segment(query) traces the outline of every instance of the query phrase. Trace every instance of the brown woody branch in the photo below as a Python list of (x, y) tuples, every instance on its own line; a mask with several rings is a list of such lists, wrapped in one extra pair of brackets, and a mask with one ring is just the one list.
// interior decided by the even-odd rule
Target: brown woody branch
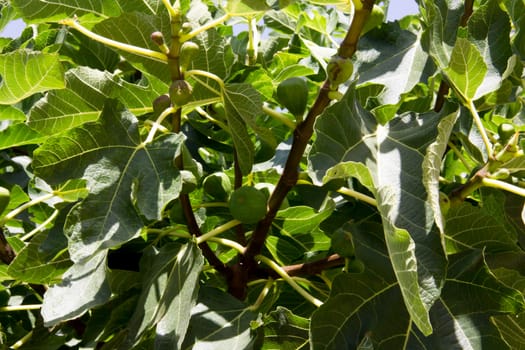
[[(235, 295), (242, 300), (246, 293), (246, 284), (250, 275), (256, 274), (257, 264), (254, 257), (261, 252), (265, 241), (277, 212), (286, 196), (296, 183), (298, 178), (298, 169), (305, 150), (313, 134), (315, 120), (329, 105), (331, 100), (328, 96), (330, 89), (330, 83), (327, 79), (320, 90), (317, 98), (304, 121), (298, 124), (293, 134), (293, 143), (282, 174), (269, 200), (267, 213), (263, 219), (257, 223), (256, 227), (243, 257), (234, 270), (237, 277), (231, 281), (237, 283), (229, 288), (236, 291)], [(360, 35), (367, 18), (373, 7), (375, 0), (363, 0), (363, 9), (355, 12), (350, 28), (338, 51), (338, 55), (344, 58), (349, 58), (355, 53)]]

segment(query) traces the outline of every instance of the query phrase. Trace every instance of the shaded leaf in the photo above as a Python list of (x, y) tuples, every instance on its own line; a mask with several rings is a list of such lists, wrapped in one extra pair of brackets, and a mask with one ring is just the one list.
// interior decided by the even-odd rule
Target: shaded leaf
[[(352, 348), (364, 343), (372, 343), (374, 349), (401, 349), (472, 348), (499, 347), (508, 348), (504, 342), (499, 338), (497, 329), (490, 323), (490, 316), (502, 313), (516, 313), (523, 309), (524, 303), (523, 297), (519, 292), (500, 283), (491, 273), (485, 263), (481, 252), (475, 250), (452, 256), (450, 260), (450, 269), (441, 295), (429, 311), (429, 316), (432, 323), (433, 333), (426, 337), (415, 327), (412, 319), (404, 307), (395, 302), (401, 298), (399, 286), (392, 271), (387, 268), (388, 260), (378, 225), (366, 224), (352, 230), (356, 238), (356, 256), (364, 261), (366, 269), (362, 274), (342, 273), (335, 278), (329, 300), (313, 314), (310, 333), (313, 349), (329, 349)], [(465, 293), (465, 286), (469, 292)]]
[[(468, 21), (468, 39), (475, 46), (482, 56), (487, 68), (482, 84), (477, 91), (476, 98), (496, 90), (500, 88), (507, 66), (509, 59), (512, 54), (509, 38), (511, 29), (509, 19), (507, 15), (500, 7), (499, 1), (493, 0), (487, 0), (476, 9)], [(480, 66), (474, 66), (479, 70)]]
[(243, 350), (251, 347), (254, 337), (251, 330), (250, 323), (256, 319), (256, 315), (247, 309), (243, 303), (222, 291), (211, 288), (201, 288), (199, 292), (199, 297), (197, 305), (192, 310), (192, 314), (189, 328), (182, 347), (184, 349), (200, 350), (201, 349), (220, 349)]
[(106, 278), (106, 269), (107, 251), (102, 250), (82, 263), (75, 264), (66, 271), (63, 276), (62, 282), (49, 288), (45, 294), (41, 312), (46, 326), (51, 326), (63, 321), (75, 318), (81, 315), (91, 308), (104, 303), (108, 300), (111, 294)]
[(268, 314), (264, 319), (264, 344), (262, 349), (270, 349), (293, 350), (300, 349), (304, 350), (309, 348), (309, 319), (295, 315), (289, 310), (283, 307), (277, 307), (276, 310)]
[(40, 249), (41, 244), (47, 239), (47, 234), (39, 234), (30, 241), (28, 245), (23, 248), (17, 255), (14, 261), (9, 266), (7, 273), (14, 278), (27, 283), (46, 284), (56, 283), (60, 276), (72, 265), (67, 254), (63, 254), (55, 259), (50, 259), (48, 253)]
[[(427, 81), (432, 72), (433, 64), (425, 50), (421, 41), (421, 34), (407, 30), (400, 29), (398, 23), (388, 23), (383, 25), (380, 34), (366, 35), (359, 40), (359, 49), (356, 53), (356, 71), (359, 71), (359, 83), (375, 83), (384, 85), (384, 89), (378, 97), (379, 104), (396, 104), (400, 101), (402, 93), (408, 92), (418, 83)], [(392, 118), (394, 114), (390, 114), (388, 118), (380, 118), (385, 122)]]
[(439, 294), (443, 280), (446, 263), (440, 237), (433, 223), (431, 208), (427, 202), (427, 195), (422, 180), (422, 164), (426, 148), (436, 137), (437, 126), (442, 117), (435, 113), (428, 113), (418, 116), (408, 114), (392, 120), (384, 126), (377, 125), (370, 113), (361, 108), (351, 86), (349, 91), (341, 101), (326, 110), (318, 119), (316, 125), (317, 138), (313, 145), (309, 155), (309, 167), (316, 170), (312, 175), (315, 179), (323, 178), (329, 169), (342, 162), (360, 162), (365, 166), (357, 167), (357, 175), (370, 185), (369, 178), (374, 180), (369, 189), (376, 197), (378, 209), (383, 220), (385, 237), (393, 266), (400, 284), (405, 304), (418, 327), (426, 334), (431, 334), (428, 311)]
[(41, 134), (34, 130), (25, 123), (19, 123), (10, 125), (7, 129), (0, 131), (0, 149), (4, 149), (26, 145), (31, 144), (36, 144), (41, 142), (45, 139)]
[(475, 206), (468, 202), (464, 202), (456, 206), (452, 206), (449, 210), (446, 216), (446, 240), (447, 252), (450, 254), (472, 249), (484, 249), (488, 252), (493, 253), (507, 251), (519, 251), (520, 249), (517, 244), (517, 235), (516, 231), (511, 223), (506, 217), (504, 210), (505, 198), (501, 193), (493, 193), (483, 197), (483, 206)]
[(192, 242), (182, 246), (175, 244), (164, 245), (158, 252), (152, 249), (148, 251), (141, 262), (144, 268), (143, 281), (143, 291), (138, 301), (137, 308), (129, 323), (130, 330), (127, 341), (123, 346), (127, 348), (139, 340), (141, 335), (149, 329), (156, 326), (155, 348), (163, 348), (167, 346), (180, 348), (190, 320), (190, 312), (196, 301), (198, 290), (198, 279), (203, 263), (203, 258), (197, 245)]

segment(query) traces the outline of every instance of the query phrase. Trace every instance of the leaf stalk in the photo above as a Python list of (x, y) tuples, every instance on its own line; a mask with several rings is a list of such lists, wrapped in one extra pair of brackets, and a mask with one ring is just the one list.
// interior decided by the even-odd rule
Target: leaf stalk
[(314, 297), (310, 294), (307, 291), (297, 284), (297, 282), (288, 275), (285, 270), (272, 260), (261, 255), (254, 256), (256, 260), (265, 264), (273, 270), (291, 286), (295, 290), (308, 301), (317, 307), (320, 307), (323, 303), (323, 302)]
[(97, 34), (91, 31), (83, 26), (74, 19), (64, 19), (59, 23), (66, 25), (75, 29), (81, 33), (96, 41), (108, 46), (130, 53), (155, 60), (164, 63), (168, 63), (168, 56), (164, 53), (124, 43), (114, 40), (108, 38)]

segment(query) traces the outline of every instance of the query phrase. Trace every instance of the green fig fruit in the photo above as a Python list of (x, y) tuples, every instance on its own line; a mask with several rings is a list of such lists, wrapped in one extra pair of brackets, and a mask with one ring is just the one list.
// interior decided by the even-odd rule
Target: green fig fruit
[(187, 70), (190, 65), (192, 60), (199, 51), (199, 47), (196, 43), (189, 41), (187, 41), (182, 44), (180, 51), (180, 56), (179, 65), (182, 70), (183, 71)]
[(353, 64), (350, 58), (345, 58), (337, 55), (332, 57), (327, 66), (327, 71), (328, 79), (332, 88), (332, 89), (336, 89), (338, 85), (339, 85), (347, 81), (351, 76), (353, 72)]
[(190, 84), (185, 80), (174, 80), (171, 84), (169, 90), (169, 95), (171, 100), (173, 104), (180, 107), (184, 105), (190, 101), (192, 96), (192, 88)]
[(235, 190), (230, 197), (229, 204), (230, 213), (232, 214), (233, 218), (238, 220), (245, 224), (252, 224), (257, 222), (265, 216), (267, 207), (267, 199), (263, 192), (251, 186), (244, 186)]
[(277, 100), (292, 114), (297, 117), (302, 117), (306, 109), (308, 100), (308, 86), (305, 78), (299, 77), (292, 77), (283, 81), (278, 85), (276, 93)]
[(509, 123), (503, 123), (498, 126), (498, 132), (497, 130), (500, 139), (500, 143), (503, 145), (506, 144), (509, 139), (514, 135), (516, 131), (515, 126)]

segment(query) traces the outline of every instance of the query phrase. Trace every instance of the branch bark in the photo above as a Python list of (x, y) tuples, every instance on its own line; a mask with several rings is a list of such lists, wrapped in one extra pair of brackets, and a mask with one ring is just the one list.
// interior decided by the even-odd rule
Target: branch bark
[[(243, 299), (246, 294), (246, 285), (251, 275), (257, 275), (258, 265), (254, 257), (260, 253), (277, 212), (287, 194), (297, 182), (299, 165), (305, 150), (313, 134), (315, 120), (328, 106), (331, 100), (328, 95), (330, 88), (330, 82), (326, 80), (320, 90), (317, 98), (304, 121), (298, 124), (293, 134), (293, 143), (282, 174), (269, 200), (267, 213), (263, 219), (257, 223), (251, 239), (248, 244), (244, 255), (233, 271), (236, 276), (233, 280), (236, 284), (234, 288), (238, 298)], [(349, 29), (338, 51), (338, 55), (344, 58), (350, 58), (355, 53), (360, 35), (367, 18), (373, 7), (375, 0), (363, 0), (363, 8), (355, 12)]]

